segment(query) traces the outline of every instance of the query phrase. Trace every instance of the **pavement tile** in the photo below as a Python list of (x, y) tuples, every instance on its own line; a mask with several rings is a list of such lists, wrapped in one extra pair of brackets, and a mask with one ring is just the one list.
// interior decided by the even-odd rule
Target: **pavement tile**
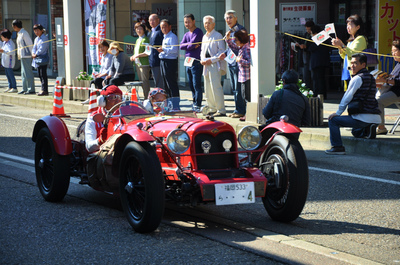
[[(350, 130), (343, 128), (341, 132), (347, 154), (358, 154), (383, 157), (387, 157), (393, 159), (400, 159), (400, 126), (394, 134), (378, 135), (376, 139), (358, 139), (353, 137)], [(324, 126), (320, 127), (301, 127), (303, 132), (300, 137), (300, 141), (303, 147), (325, 150), (330, 148), (329, 135), (329, 130), (327, 127), (327, 117), (332, 113), (336, 112), (342, 95), (342, 92), (334, 92), (328, 95), (329, 100), (325, 100), (323, 106)], [(50, 113), (52, 112), (53, 96), (52, 92), (55, 84), (55, 78), (49, 77), (49, 96), (39, 97), (36, 95), (21, 95), (6, 93), (0, 93), (0, 103), (26, 106), (34, 108), (48, 109)], [(72, 91), (67, 89), (63, 89), (64, 97), (63, 104), (65, 113), (85, 113), (88, 109), (88, 105), (82, 105), (80, 101), (72, 100)], [(395, 107), (385, 108), (385, 118), (387, 130), (391, 129), (396, 119), (400, 114), (400, 110)], [(251, 125), (258, 126), (259, 124), (247, 121), (243, 122), (238, 119), (234, 119), (227, 117), (216, 117), (215, 119), (229, 123), (237, 132), (246, 125)], [(184, 106), (191, 106), (191, 90), (181, 87), (180, 91), (182, 102)], [(232, 95), (225, 95), (225, 101), (227, 114), (234, 112), (234, 101)], [(0, 74), (0, 89), (3, 90), (8, 87), (7, 79), (4, 74)], [(18, 89), (21, 90), (21, 77), (16, 75)], [(36, 76), (35, 81), (38, 90), (40, 87), (40, 81)], [(204, 118), (203, 114), (198, 114), (198, 117)], [(65, 94), (68, 93), (69, 97)]]

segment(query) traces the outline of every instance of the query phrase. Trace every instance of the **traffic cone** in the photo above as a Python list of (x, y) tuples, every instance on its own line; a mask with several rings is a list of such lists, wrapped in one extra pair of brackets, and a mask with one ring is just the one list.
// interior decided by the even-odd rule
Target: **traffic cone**
[(134, 86), (131, 91), (131, 99), (129, 100), (134, 101), (136, 101), (137, 103), (138, 99), (136, 89)]
[(88, 115), (89, 115), (97, 110), (97, 94), (96, 90), (90, 90), (89, 102)]
[(59, 81), (57, 79), (56, 84), (56, 85), (54, 89), (54, 98), (53, 107), (53, 111), (52, 115), (60, 116), (61, 117), (69, 117), (69, 116), (65, 114), (64, 110), (62, 97), (61, 88), (59, 85)]

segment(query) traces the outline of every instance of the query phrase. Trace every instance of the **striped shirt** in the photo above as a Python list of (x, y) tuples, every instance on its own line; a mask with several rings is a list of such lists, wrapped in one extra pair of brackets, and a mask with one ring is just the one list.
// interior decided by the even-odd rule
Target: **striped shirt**
[[(241, 84), (250, 79), (250, 68), (251, 62), (250, 45), (251, 44), (247, 43), (239, 49), (238, 57), (242, 57), (238, 63), (239, 68), (238, 79), (238, 80)], [(228, 38), (230, 39), (226, 39), (226, 41), (228, 45), (232, 50), (237, 49), (238, 49), (238, 47), (232, 38)]]

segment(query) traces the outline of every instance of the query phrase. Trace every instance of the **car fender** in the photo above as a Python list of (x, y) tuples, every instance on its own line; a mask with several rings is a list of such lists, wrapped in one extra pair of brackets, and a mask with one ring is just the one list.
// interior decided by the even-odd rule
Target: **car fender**
[(34, 127), (32, 137), (32, 141), (36, 142), (38, 133), (42, 128), (47, 127), (51, 133), (55, 150), (59, 155), (68, 155), (72, 153), (72, 145), (70, 135), (67, 127), (63, 120), (56, 116), (45, 116), (37, 121)]
[(112, 171), (115, 176), (118, 176), (119, 164), (122, 154), (125, 148), (125, 147), (129, 142), (134, 141), (138, 142), (140, 144), (147, 142), (152, 142), (156, 140), (147, 132), (139, 129), (135, 130), (131, 130), (121, 135), (117, 140), (114, 147), (114, 156), (113, 160)]

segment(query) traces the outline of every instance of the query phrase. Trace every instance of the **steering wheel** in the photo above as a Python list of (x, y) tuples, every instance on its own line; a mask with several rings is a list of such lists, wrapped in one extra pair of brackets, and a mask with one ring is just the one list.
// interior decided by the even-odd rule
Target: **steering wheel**
[(123, 101), (114, 105), (107, 113), (105, 117), (103, 122), (104, 126), (108, 126), (107, 125), (109, 121), (109, 120), (115, 111), (121, 107), (121, 105), (126, 104), (126, 105), (130, 104), (134, 104), (141, 109), (147, 112), (149, 111), (140, 103), (135, 101)]

